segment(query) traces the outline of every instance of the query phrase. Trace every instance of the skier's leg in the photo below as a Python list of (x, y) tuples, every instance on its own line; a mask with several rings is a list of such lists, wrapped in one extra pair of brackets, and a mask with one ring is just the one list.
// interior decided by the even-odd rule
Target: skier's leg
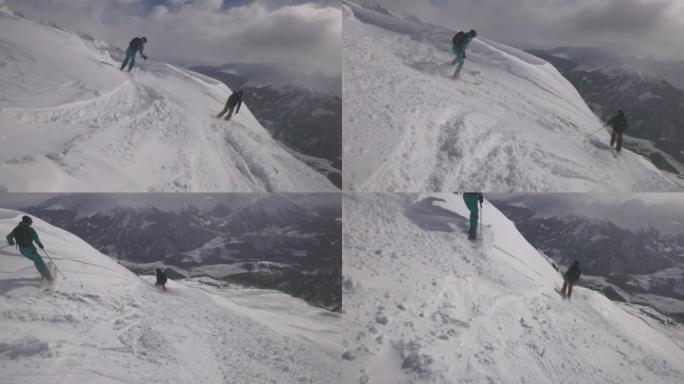
[(473, 234), (477, 233), (479, 214), (479, 209), (477, 203), (475, 203), (474, 205), (473, 203), (473, 208), (471, 209), (470, 220), (470, 233)]
[(120, 68), (120, 70), (123, 70), (130, 61), (131, 59), (131, 53), (130, 49), (127, 49), (125, 53), (125, 58)]
[(615, 136), (617, 136), (616, 141), (617, 142), (616, 151), (619, 153), (621, 151), (622, 145), (623, 134), (624, 133), (620, 132)]
[(20, 251), (22, 255), (33, 261), (38, 271), (44, 279), (52, 280), (52, 277), (46, 265), (41, 257), (38, 253), (35, 247), (20, 247)]
[(230, 106), (229, 111), (225, 118), (225, 121), (229, 121), (232, 116), (234, 108), (236, 107), (234, 106)]
[(455, 61), (458, 63), (457, 67), (454, 72), (453, 77), (455, 78), (459, 77), (461, 71), (464, 65), (464, 59), (462, 55), (457, 56), (457, 57)]
[(227, 102), (226, 105), (225, 105), (223, 110), (217, 115), (217, 118), (221, 118), (228, 110), (230, 108)]
[(135, 54), (134, 52), (132, 56), (131, 54), (130, 64), (129, 62), (128, 72), (130, 72), (132, 69), (135, 63)]
[(457, 63), (460, 56), (460, 49), (454, 46), (452, 46), (452, 50), (455, 55), (455, 57), (453, 61), (452, 60), (451, 65), (455, 65)]
[(570, 298), (572, 294), (573, 286), (574, 283), (573, 282), (569, 282), (568, 285), (568, 290), (567, 297)]
[(458, 59), (458, 65), (455, 72), (455, 76), (459, 76), (462, 69), (464, 65), (465, 60), (461, 54)]
[(568, 285), (568, 281), (566, 280), (564, 280), (564, 282), (562, 286), (561, 293), (564, 295), (566, 295), (566, 290)]
[(464, 197), (464, 201), (467, 207), (470, 211), (469, 224), (469, 234), (472, 236), (477, 233), (477, 228), (479, 215), (478, 200), (476, 196), (468, 195)]
[(610, 146), (612, 147), (615, 143), (616, 139), (616, 135), (617, 135), (615, 131), (613, 131), (611, 137)]
[(127, 54), (120, 68), (120, 70), (123, 70), (126, 66), (129, 61), (129, 58)]

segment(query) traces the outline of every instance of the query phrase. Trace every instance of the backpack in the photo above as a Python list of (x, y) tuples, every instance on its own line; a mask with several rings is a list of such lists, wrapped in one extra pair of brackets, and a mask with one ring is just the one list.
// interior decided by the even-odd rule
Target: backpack
[(18, 245), (23, 247), (32, 246), (32, 242), (33, 243), (30, 231), (30, 227), (27, 225), (20, 225), (14, 229), (13, 234)]
[(162, 285), (166, 284), (168, 278), (167, 277), (166, 273), (162, 271), (156, 273), (156, 277), (157, 281), (156, 284), (158, 285)]
[(136, 51), (140, 49), (143, 43), (142, 39), (140, 37), (136, 37), (132, 39), (129, 44), (129, 49)]
[(457, 47), (461, 48), (463, 44), (465, 41), (466, 36), (465, 32), (461, 31), (459, 31), (459, 32), (455, 34), (452, 40), (453, 45)]

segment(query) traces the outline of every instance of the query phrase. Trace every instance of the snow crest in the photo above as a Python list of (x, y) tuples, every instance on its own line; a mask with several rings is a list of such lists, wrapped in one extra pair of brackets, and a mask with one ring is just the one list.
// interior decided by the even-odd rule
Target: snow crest
[(459, 80), (450, 79), (454, 69), (450, 42), (455, 31), (384, 13), (373, 11), (345, 1), (343, 16), (344, 29), (343, 40), (343, 99), (344, 187), (356, 191), (399, 191), (487, 190), (492, 192), (539, 191), (581, 192), (586, 191), (670, 191), (683, 189), (682, 183), (664, 174), (646, 159), (626, 150), (617, 157), (609, 146), (609, 132), (591, 111), (571, 84), (550, 64), (529, 54), (482, 37), (475, 39), (468, 49), (465, 67)]
[[(215, 118), (232, 91), (218, 81), (172, 65), (139, 58), (132, 73), (119, 71), (121, 50), (54, 28), (31, 22), (7, 12), (0, 12), (0, 122), (0, 191), (81, 192), (219, 191), (223, 192), (282, 191), (312, 192), (337, 190), (330, 182), (279, 145), (257, 121), (245, 104), (229, 123)], [(154, 46), (149, 44), (147, 54), (154, 58)]]
[(467, 240), (468, 211), (460, 196), (450, 194), (421, 196), (360, 194), (346, 196), (344, 201), (343, 320), (346, 327), (343, 334), (344, 383), (442, 383), (548, 383), (552, 382), (605, 383), (623, 382), (680, 383), (684, 378), (684, 349), (666, 336), (667, 331), (625, 310), (599, 293), (576, 286), (571, 301), (564, 300), (556, 291), (562, 281), (561, 275), (525, 240), (512, 223), (487, 201), (483, 209), (484, 240), (473, 243)]

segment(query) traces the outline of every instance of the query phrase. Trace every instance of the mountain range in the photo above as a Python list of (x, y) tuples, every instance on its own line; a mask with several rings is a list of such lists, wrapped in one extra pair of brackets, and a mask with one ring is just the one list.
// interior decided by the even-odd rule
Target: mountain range
[(266, 288), (277, 289), (305, 299), (314, 305), (339, 310), (341, 299), (339, 275), (341, 262), (341, 210), (339, 197), (334, 195), (302, 196), (282, 194), (250, 195), (208, 195), (204, 198), (191, 195), (174, 207), (153, 202), (157, 199), (175, 200), (171, 197), (138, 195), (138, 202), (131, 202), (135, 197), (76, 195), (58, 195), (24, 210), (54, 225), (76, 234), (101, 252), (115, 259), (130, 269), (141, 274), (151, 273), (155, 268), (163, 268), (173, 277), (209, 276), (218, 279)]

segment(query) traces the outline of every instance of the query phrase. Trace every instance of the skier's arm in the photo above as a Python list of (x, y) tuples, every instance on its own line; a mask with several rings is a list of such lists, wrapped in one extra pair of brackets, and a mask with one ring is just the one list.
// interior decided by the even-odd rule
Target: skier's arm
[(482, 207), (484, 198), (483, 199), (483, 195), (482, 193), (478, 193), (478, 199), (480, 203), (480, 207)]
[(39, 248), (44, 249), (44, 246), (40, 240), (38, 236), (36, 231), (32, 228), (30, 228), (30, 231), (31, 237), (36, 244), (38, 244)]
[(235, 112), (236, 114), (239, 113), (240, 108), (242, 103), (242, 99), (241, 99), (237, 101), (239, 102), (238, 103), (236, 108), (236, 112)]
[(612, 125), (617, 117), (617, 116), (612, 118), (605, 124), (608, 126), (612, 126)]
[(142, 44), (140, 48), (140, 53), (142, 57), (143, 57), (146, 61), (147, 57), (148, 56), (144, 55), (143, 50), (144, 52), (144, 44)]
[(9, 233), (6, 237), (7, 242), (11, 245), (14, 245), (14, 239), (15, 235), (14, 234), (14, 229), (13, 231)]

